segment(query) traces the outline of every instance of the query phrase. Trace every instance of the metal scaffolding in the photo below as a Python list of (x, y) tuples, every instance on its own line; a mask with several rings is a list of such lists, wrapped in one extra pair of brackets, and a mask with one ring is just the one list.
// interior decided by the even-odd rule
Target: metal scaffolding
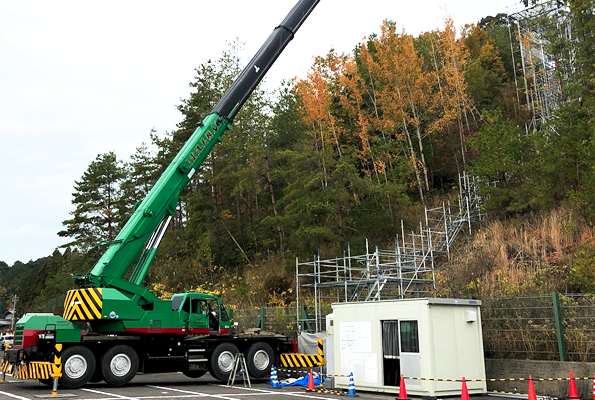
[[(559, 71), (560, 61), (547, 51), (550, 43), (547, 38), (548, 28), (542, 21), (546, 20), (553, 21), (557, 24), (557, 32), (567, 40), (572, 40), (572, 28), (566, 16), (566, 7), (559, 1), (545, 0), (519, 10), (518, 7), (507, 7), (512, 58), (517, 90), (517, 99), (521, 104), (521, 95), (519, 91), (524, 91), (524, 100), (532, 116), (530, 129), (538, 129), (561, 105), (562, 96)], [(562, 75), (566, 75), (573, 70), (571, 66), (564, 66)], [(518, 48), (514, 45), (513, 36), (518, 40)], [(573, 64), (572, 55), (569, 62)], [(517, 83), (521, 78), (522, 84)]]
[[(349, 244), (341, 257), (323, 260), (319, 253), (312, 261), (300, 262), (296, 258), (296, 294), (298, 327), (307, 325), (317, 332), (323, 329), (324, 307), (328, 307), (331, 303), (361, 301), (374, 301), (390, 299), (418, 298), (427, 296), (431, 290), (435, 289), (435, 273), (436, 257), (441, 256), (449, 257), (451, 245), (460, 232), (465, 231), (471, 232), (471, 225), (481, 221), (480, 205), (483, 199), (479, 192), (477, 180), (464, 173), (459, 178), (459, 189), (458, 204), (443, 203), (439, 208), (425, 208), (424, 216), (419, 219), (418, 231), (405, 232), (404, 224), (401, 220), (400, 231), (396, 236), (393, 250), (381, 250), (377, 246), (371, 249), (366, 238), (366, 253), (362, 255), (352, 255)], [(302, 311), (306, 303), (310, 310), (308, 314)]]

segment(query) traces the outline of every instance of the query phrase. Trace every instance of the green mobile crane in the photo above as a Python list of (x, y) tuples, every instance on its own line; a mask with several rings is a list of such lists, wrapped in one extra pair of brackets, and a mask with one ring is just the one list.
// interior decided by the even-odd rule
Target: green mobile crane
[(81, 387), (88, 382), (105, 381), (113, 385), (125, 385), (138, 373), (181, 371), (189, 377), (200, 377), (208, 371), (217, 379), (226, 380), (231, 370), (235, 353), (246, 353), (249, 373), (256, 378), (265, 378), (280, 353), (291, 350), (289, 341), (281, 335), (230, 335), (231, 320), (219, 297), (200, 293), (175, 294), (171, 300), (161, 300), (142, 285), (160, 242), (175, 211), (180, 194), (226, 130), (231, 129), (233, 120), (247, 99), (320, 0), (299, 0), (287, 16), (273, 32), (210, 113), (204, 119), (142, 202), (137, 205), (131, 217), (88, 275), (73, 277), (80, 288), (67, 292), (63, 317), (47, 314), (27, 314), (16, 323), (14, 347), (6, 351), (1, 370), (51, 383), (46, 376), (36, 375), (28, 365), (52, 361), (59, 353), (62, 365), (61, 385), (68, 388)]

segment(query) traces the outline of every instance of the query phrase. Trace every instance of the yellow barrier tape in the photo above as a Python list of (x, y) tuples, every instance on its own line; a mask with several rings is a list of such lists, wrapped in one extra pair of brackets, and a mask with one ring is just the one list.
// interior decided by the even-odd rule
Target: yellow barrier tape
[[(278, 368), (277, 371), (290, 372), (298, 372), (309, 373), (310, 369), (298, 369), (282, 368)], [(351, 375), (331, 374), (326, 374), (322, 373), (324, 374), (320, 374), (321, 376), (332, 377), (350, 377)]]
[(505, 394), (522, 395), (527, 396), (527, 394), (522, 393), (518, 392), (514, 392), (498, 391), (488, 391), (488, 393), (496, 393)]
[(341, 391), (337, 391), (325, 389), (316, 389), (318, 390), (314, 390), (314, 392), (334, 395), (343, 396), (347, 395), (348, 392)]
[[(521, 381), (528, 381), (530, 378), (519, 377), (521, 378), (498, 378), (470, 379), (465, 379), (466, 382), (498, 382)], [(433, 381), (448, 382), (462, 382), (462, 379), (453, 379), (435, 378), (413, 377), (405, 377), (404, 375), (404, 379), (415, 380)], [(563, 378), (543, 378), (533, 377), (532, 380), (535, 381), (568, 381), (571, 379), (569, 377)], [(593, 377), (574, 377), (573, 380), (593, 380)]]

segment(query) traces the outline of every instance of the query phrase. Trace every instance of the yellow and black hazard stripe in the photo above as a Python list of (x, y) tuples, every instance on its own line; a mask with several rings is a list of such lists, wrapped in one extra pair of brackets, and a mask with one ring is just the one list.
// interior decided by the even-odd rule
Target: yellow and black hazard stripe
[(62, 375), (62, 368), (61, 357), (63, 344), (55, 344), (54, 357), (53, 363), (52, 366), (52, 377), (55, 378), (60, 378)]
[(79, 320), (88, 320), (101, 319), (102, 304), (103, 300), (101, 288), (90, 288), (86, 289), (77, 289), (68, 291), (64, 304), (64, 312), (63, 317), (68, 320), (74, 321)]
[(0, 366), (0, 370), (5, 373), (8, 374), (12, 374), (13, 368), (14, 368), (14, 364), (8, 362), (7, 360), (3, 360), (2, 364)]
[(53, 371), (53, 364), (49, 362), (31, 362), (27, 364), (19, 366), (17, 369), (16, 374), (13, 374), (13, 378), (24, 380), (31, 379), (51, 379)]
[(324, 366), (325, 364), (324, 356), (323, 343), (323, 339), (319, 339), (317, 340), (318, 350), (318, 355), (321, 359), (322, 360), (320, 364)]
[(281, 355), (281, 363), (283, 367), (295, 368), (296, 367), (317, 367), (324, 364), (324, 357), (317, 355), (312, 355), (292, 353), (285, 353)]
[(63, 344), (56, 344), (55, 346), (53, 362), (31, 362), (24, 364), (19, 364), (9, 363), (8, 361), (4, 360), (0, 366), (0, 370), (5, 373), (13, 376), (13, 378), (22, 380), (35, 379), (56, 379), (61, 377), (62, 368), (61, 357)]

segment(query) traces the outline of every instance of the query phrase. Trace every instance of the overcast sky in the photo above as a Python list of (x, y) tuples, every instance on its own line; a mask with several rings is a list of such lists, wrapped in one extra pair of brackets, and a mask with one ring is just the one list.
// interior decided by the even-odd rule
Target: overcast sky
[[(17, 259), (23, 262), (49, 255), (67, 240), (57, 236), (64, 220), (70, 217), (73, 186), (97, 155), (112, 151), (125, 161), (143, 142), (149, 142), (149, 131), (154, 127), (159, 134), (173, 130), (182, 117), (175, 106), (190, 95), (189, 83), (193, 80), (195, 67), (209, 59), (218, 59), (227, 44), (236, 38), (245, 43), (244, 58), (248, 61), (297, 0), (228, 0), (214, 1), (192, 0), (152, 1), (59, 1), (0, 0), (0, 211), (0, 260), (12, 265)], [(366, 36), (379, 31), (383, 19), (390, 19), (413, 35), (440, 27), (445, 16), (452, 15), (458, 27), (516, 7), (517, 0), (423, 0), (413, 1), (391, 0), (322, 0), (269, 72), (266, 80), (268, 88), (275, 88), (283, 78), (304, 77), (315, 55), (325, 55), (331, 48), (348, 53)]]

